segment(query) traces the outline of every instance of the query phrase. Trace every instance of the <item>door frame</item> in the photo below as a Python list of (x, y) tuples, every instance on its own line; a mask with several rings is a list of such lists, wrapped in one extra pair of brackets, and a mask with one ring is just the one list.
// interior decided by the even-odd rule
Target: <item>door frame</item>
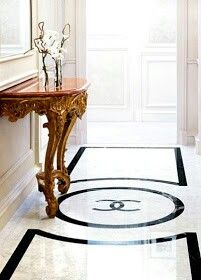
[[(188, 142), (187, 127), (187, 85), (188, 57), (188, 0), (177, 0), (177, 143), (185, 146)], [(86, 38), (86, 0), (76, 0), (76, 74), (79, 76), (86, 76)], [(85, 123), (85, 129), (88, 127)], [(88, 120), (85, 118), (84, 123)]]
[[(187, 102), (188, 70), (188, 0), (177, 0), (177, 67), (177, 144), (184, 145), (188, 145), (187, 122)], [(87, 56), (86, 27), (86, 0), (75, 0), (76, 33), (75, 35), (76, 37), (76, 77), (86, 77), (86, 60)], [(87, 144), (87, 113), (83, 118), (82, 122), (78, 122), (76, 129), (76, 144)], [(34, 119), (35, 141), (36, 145), (35, 150), (35, 158), (37, 163), (39, 164), (40, 141), (39, 130), (39, 118), (35, 114)], [(65, 0), (65, 5), (68, 2)]]
[[(75, 12), (76, 32), (75, 36), (76, 40), (76, 66), (75, 64), (76, 70), (75, 68), (76, 77), (86, 78), (86, 57), (87, 51), (86, 42), (87, 44), (86, 35), (86, 0), (76, 0), (75, 3)], [(76, 144), (79, 145), (86, 144), (87, 142), (87, 111), (82, 118), (82, 121), (78, 120), (76, 126)]]
[(197, 154), (201, 155), (201, 78), (200, 80), (201, 74), (201, 69), (200, 64), (201, 58), (201, 54), (200, 50), (201, 46), (201, 35), (200, 37), (201, 31), (201, 0), (198, 0), (198, 133), (196, 139), (196, 150)]
[(177, 143), (183, 145), (188, 145), (187, 122), (187, 87), (188, 83), (187, 79), (188, 71), (188, 0), (177, 0)]

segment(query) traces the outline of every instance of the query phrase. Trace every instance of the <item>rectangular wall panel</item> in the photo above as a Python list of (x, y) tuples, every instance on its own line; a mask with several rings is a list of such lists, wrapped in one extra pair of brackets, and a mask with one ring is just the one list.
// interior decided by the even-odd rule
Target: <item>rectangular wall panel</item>
[(141, 96), (142, 100), (141, 105), (142, 107), (141, 112), (143, 121), (165, 121), (169, 122), (176, 121), (176, 115), (177, 81), (177, 75), (176, 56), (171, 53), (170, 54), (166, 53), (161, 54), (156, 52), (156, 54), (143, 54), (142, 59), (142, 91)]
[(105, 49), (100, 48), (88, 49), (88, 79), (92, 82), (91, 86), (89, 90), (89, 97), (88, 120), (91, 121), (122, 121), (120, 120), (128, 121), (132, 119), (132, 109), (130, 99), (130, 93), (128, 75), (128, 54), (127, 49), (122, 48), (122, 49), (105, 48)]

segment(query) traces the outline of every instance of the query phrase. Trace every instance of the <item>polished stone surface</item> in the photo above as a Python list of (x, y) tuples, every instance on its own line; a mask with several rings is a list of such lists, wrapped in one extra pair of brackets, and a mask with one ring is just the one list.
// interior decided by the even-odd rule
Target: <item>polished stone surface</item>
[[(0, 234), (0, 270), (3, 269), (24, 235), (24, 241), (26, 245), (18, 247), (20, 252), (26, 249), (11, 279), (55, 279), (84, 280), (120, 279), (155, 280), (199, 280), (199, 270), (200, 266), (198, 242), (201, 243), (201, 227), (200, 220), (201, 194), (200, 190), (201, 180), (201, 158), (195, 154), (192, 147), (181, 148), (188, 185), (184, 186), (178, 185), (177, 163), (173, 149), (98, 149), (89, 148), (85, 150), (72, 171), (71, 176), (74, 181), (71, 185), (68, 194), (61, 197), (60, 202), (60, 210), (64, 216), (68, 216), (70, 220), (61, 219), (59, 215), (54, 219), (47, 219), (44, 209), (44, 200), (41, 194), (34, 190)], [(69, 150), (68, 158), (72, 158), (78, 148)], [(172, 213), (171, 219), (163, 220), (163, 218), (168, 216)], [(26, 235), (27, 229), (36, 229), (41, 231), (29, 231)], [(141, 177), (145, 180), (137, 180), (133, 177)], [(148, 223), (159, 219), (159, 223)], [(114, 225), (123, 225), (123, 227), (114, 227)], [(126, 225), (137, 225), (133, 228)], [(170, 181), (168, 184), (160, 181)], [(144, 223), (144, 226), (136, 226)], [(17, 260), (19, 254), (14, 257)], [(76, 220), (81, 223), (72, 222)]]
[(177, 127), (176, 123), (158, 122), (97, 122), (93, 122), (87, 121), (87, 143), (95, 145), (104, 145), (113, 144), (119, 145), (119, 143), (124, 144), (122, 145), (140, 146), (144, 145), (148, 146), (153, 145), (175, 145), (177, 142)]
[(130, 177), (150, 179), (164, 180), (174, 182), (178, 182), (178, 177), (175, 158), (175, 153), (174, 149), (154, 148), (147, 148), (143, 149), (135, 148), (106, 148), (87, 148), (84, 152), (81, 158), (78, 162), (76, 166), (71, 175), (71, 178), (74, 180), (90, 178), (117, 178), (121, 177), (125, 178)]
[(20, 98), (53, 97), (61, 97), (67, 95), (76, 95), (87, 90), (90, 84), (84, 79), (78, 78), (63, 78), (61, 88), (55, 88), (54, 81), (53, 79), (49, 81), (49, 85), (50, 86), (44, 87), (42, 79), (37, 78), (33, 78), (22, 83), (7, 89), (3, 91), (0, 91), (0, 98)]

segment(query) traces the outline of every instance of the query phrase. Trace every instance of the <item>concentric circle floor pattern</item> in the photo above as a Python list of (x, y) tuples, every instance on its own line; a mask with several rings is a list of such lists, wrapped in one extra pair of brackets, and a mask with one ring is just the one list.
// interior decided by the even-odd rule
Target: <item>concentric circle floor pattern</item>
[[(10, 271), (11, 279), (65, 279), (74, 280), (125, 279), (154, 280), (161, 279), (161, 274), (165, 280), (196, 280), (201, 279), (200, 272), (200, 255), (198, 242), (201, 236), (201, 229), (197, 213), (201, 200), (201, 195), (196, 189), (186, 185), (186, 176), (180, 150), (172, 148), (121, 148), (82, 148), (74, 158), (70, 165), (71, 177), (73, 181), (67, 195), (61, 196), (59, 200), (59, 211), (57, 216), (54, 220), (47, 219), (44, 210), (44, 202), (39, 193), (33, 192), (8, 226), (6, 232), (9, 239), (4, 238), (5, 244), (10, 244), (2, 250), (0, 268), (6, 272)], [(31, 271), (27, 275), (27, 270)]]

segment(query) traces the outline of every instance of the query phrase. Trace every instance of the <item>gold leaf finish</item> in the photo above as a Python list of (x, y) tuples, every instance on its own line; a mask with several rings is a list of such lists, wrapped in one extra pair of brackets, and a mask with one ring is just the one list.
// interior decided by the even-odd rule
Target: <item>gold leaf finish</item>
[[(70, 177), (65, 166), (64, 157), (66, 149), (66, 144), (70, 133), (78, 117), (81, 118), (85, 111), (87, 106), (87, 89), (89, 85), (85, 81), (80, 89), (72, 88), (72, 92), (68, 87), (66, 95), (64, 88), (61, 93), (57, 96), (58, 90), (55, 90), (55, 94), (46, 96), (45, 94), (38, 96), (36, 91), (35, 95), (31, 91), (31, 97), (28, 97), (28, 89), (23, 89), (23, 93), (20, 97), (21, 86), (18, 92), (14, 86), (13, 90), (16, 97), (11, 96), (12, 90), (9, 89), (8, 93), (0, 92), (0, 117), (8, 117), (8, 121), (15, 122), (19, 119), (24, 118), (28, 113), (35, 112), (40, 115), (46, 115), (48, 122), (43, 126), (49, 130), (49, 139), (46, 154), (44, 172), (41, 172), (36, 175), (38, 182), (39, 191), (44, 193), (48, 205), (46, 208), (46, 213), (50, 218), (54, 218), (58, 209), (58, 203), (54, 193), (55, 183), (55, 179), (58, 179), (58, 190), (63, 194), (67, 192), (70, 185)], [(57, 168), (55, 171), (53, 163), (56, 155), (57, 157)], [(26, 93), (26, 97), (22, 96)]]

